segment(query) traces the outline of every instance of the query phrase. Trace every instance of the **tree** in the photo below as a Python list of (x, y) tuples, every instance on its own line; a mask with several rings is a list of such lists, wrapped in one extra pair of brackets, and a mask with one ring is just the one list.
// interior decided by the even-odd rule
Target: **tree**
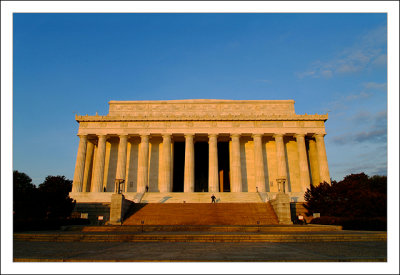
[(304, 197), (306, 202), (305, 207), (308, 211), (311, 216), (315, 212), (319, 213), (327, 216), (331, 214), (331, 211), (335, 202), (331, 186), (329, 183), (324, 182), (317, 186), (312, 185), (307, 190)]
[(35, 218), (39, 215), (38, 206), (38, 191), (36, 187), (32, 182), (32, 180), (27, 174), (14, 170), (13, 173), (13, 210), (15, 219), (31, 219)]
[(27, 193), (32, 192), (32, 190), (36, 189), (36, 187), (33, 183), (32, 185), (32, 180), (27, 174), (17, 171), (19, 170), (14, 170), (13, 173), (13, 188), (14, 194)]
[(72, 188), (72, 181), (65, 178), (65, 176), (47, 176), (44, 182), (40, 184), (38, 189), (39, 191), (43, 207), (47, 218), (51, 219), (58, 218), (64, 218), (68, 217), (71, 213), (76, 203), (69, 197), (69, 193)]
[(319, 213), (323, 216), (348, 217), (385, 217), (387, 212), (387, 196), (386, 192), (387, 180), (386, 176), (374, 176), (370, 178), (364, 173), (352, 174), (345, 177), (342, 181), (338, 182), (333, 181), (331, 185), (327, 183), (322, 183), (318, 186), (312, 186), (306, 191), (305, 196), (306, 204), (304, 205), (308, 211), (308, 214)]

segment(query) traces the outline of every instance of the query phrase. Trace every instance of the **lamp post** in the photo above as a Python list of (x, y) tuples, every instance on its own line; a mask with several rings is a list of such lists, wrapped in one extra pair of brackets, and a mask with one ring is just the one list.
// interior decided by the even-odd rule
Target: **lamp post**
[(286, 187), (285, 189), (286, 178), (278, 178), (276, 179), (278, 186), (278, 192), (281, 193), (286, 193), (286, 189), (285, 191)]
[(123, 179), (115, 179), (115, 187), (114, 192), (120, 194), (122, 194), (123, 186), (123, 185), (125, 182), (125, 180)]

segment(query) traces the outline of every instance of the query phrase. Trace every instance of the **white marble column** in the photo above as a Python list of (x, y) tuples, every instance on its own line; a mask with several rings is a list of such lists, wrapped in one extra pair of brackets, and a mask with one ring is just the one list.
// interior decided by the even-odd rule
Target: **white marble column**
[[(117, 170), (116, 171), (116, 179), (123, 180), (125, 180), (126, 172), (127, 149), (127, 141), (128, 135), (120, 135), (119, 138), (120, 138), (118, 150)], [(116, 192), (118, 187), (116, 185), (116, 190), (113, 191)], [(125, 184), (127, 184), (126, 181)]]
[(72, 192), (82, 192), (84, 173), (86, 155), (87, 139), (87, 135), (79, 135), (80, 139), (77, 155), (73, 183)]
[(94, 144), (91, 142), (87, 142), (86, 156), (84, 174), (83, 181), (83, 185), (82, 192), (86, 192), (90, 191), (91, 177), (89, 177), (91, 173), (92, 170), (93, 172), (93, 165), (92, 160), (93, 162)]
[(163, 142), (162, 169), (162, 174), (161, 176), (162, 178), (160, 186), (160, 192), (172, 192), (171, 175), (171, 135), (169, 134), (165, 134), (161, 137), (163, 137)]
[(138, 159), (139, 157), (138, 170), (138, 175), (137, 192), (145, 192), (146, 190), (146, 186), (148, 186), (148, 169), (149, 141), (149, 135), (141, 135), (141, 140), (139, 154)]
[(310, 186), (310, 177), (308, 164), (307, 157), (305, 141), (305, 135), (303, 134), (296, 134), (295, 136), (297, 144), (299, 160), (300, 181), (301, 187), (303, 192), (306, 192), (307, 188), (311, 187)]
[(105, 161), (106, 141), (106, 136), (104, 135), (99, 135), (97, 152), (96, 155), (96, 160), (94, 172), (94, 178), (92, 186), (92, 192), (103, 192), (103, 187), (104, 167)]
[(231, 185), (232, 189), (231, 192), (242, 192), (242, 183), (241, 164), (240, 143), (240, 135), (238, 134), (233, 134), (231, 135), (232, 143), (232, 151), (231, 156), (232, 158), (230, 170), (231, 176)]
[(211, 192), (219, 192), (219, 186), (218, 167), (218, 158), (217, 139), (217, 135), (215, 134), (210, 134), (209, 137), (209, 187), (208, 191)]
[(283, 136), (282, 134), (275, 134), (273, 137), (275, 138), (276, 148), (277, 162), (277, 166), (278, 178), (283, 178), (287, 180), (287, 175), (286, 162), (284, 145)]
[(331, 183), (329, 171), (327, 158), (325, 146), (324, 141), (324, 135), (322, 134), (315, 134), (314, 137), (315, 137), (318, 155), (318, 159), (320, 176), (320, 181), (323, 182)]
[(186, 134), (185, 137), (185, 158), (184, 179), (184, 192), (194, 192), (194, 183), (195, 179), (194, 168), (194, 145), (193, 134)]
[(254, 157), (255, 181), (257, 189), (260, 192), (266, 192), (265, 178), (264, 165), (263, 155), (262, 148), (262, 135), (260, 134), (255, 134), (253, 135), (254, 147)]

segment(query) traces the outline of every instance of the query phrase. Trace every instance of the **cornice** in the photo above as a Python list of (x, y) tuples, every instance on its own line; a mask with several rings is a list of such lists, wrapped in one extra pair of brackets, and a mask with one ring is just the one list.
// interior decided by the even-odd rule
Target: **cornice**
[(184, 116), (172, 115), (168, 115), (162, 116), (143, 115), (127, 116), (120, 115), (116, 116), (112, 116), (108, 115), (104, 116), (94, 115), (96, 116), (92, 116), (84, 115), (86, 116), (75, 115), (76, 122), (121, 122), (150, 121), (148, 122), (155, 121), (326, 121), (328, 118), (328, 114), (318, 115), (320, 114), (310, 115), (307, 114), (303, 115), (239, 115), (232, 114), (228, 115), (224, 115), (206, 114), (200, 116), (198, 115), (186, 115)]

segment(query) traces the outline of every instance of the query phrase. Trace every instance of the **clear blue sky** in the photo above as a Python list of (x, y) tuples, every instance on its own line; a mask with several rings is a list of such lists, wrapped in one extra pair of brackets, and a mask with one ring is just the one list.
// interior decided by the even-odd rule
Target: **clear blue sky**
[(108, 114), (108, 100), (162, 100), (200, 98), (223, 99), (294, 99), (296, 114), (329, 113), (325, 138), (330, 172), (333, 179), (338, 180), (351, 173), (365, 172), (369, 175), (386, 175), (387, 163), (387, 60), (386, 14), (348, 14), (13, 14), (13, 169), (26, 173), (39, 185), (47, 175), (63, 175), (72, 180), (79, 140), (77, 136), (78, 124), (74, 119), (74, 113), (94, 115), (96, 111), (101, 115)]

